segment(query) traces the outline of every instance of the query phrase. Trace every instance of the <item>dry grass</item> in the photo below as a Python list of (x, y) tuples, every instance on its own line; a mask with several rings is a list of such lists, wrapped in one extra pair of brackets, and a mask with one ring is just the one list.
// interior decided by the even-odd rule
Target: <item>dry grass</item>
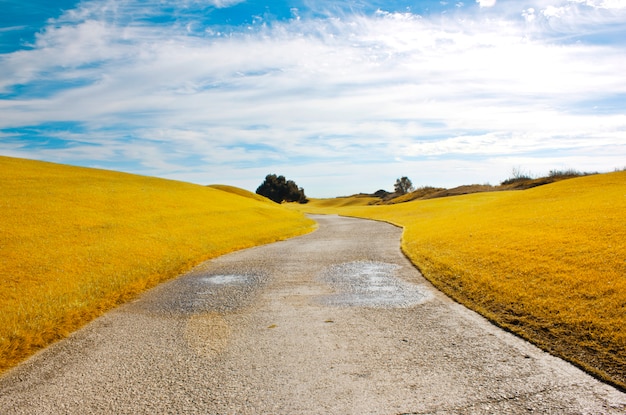
[(253, 199), (262, 202), (267, 203), (268, 199), (263, 196), (250, 192), (249, 191), (232, 186), (226, 185), (210, 185), (207, 187), (214, 189), (241, 196)]
[(184, 183), (112, 172), (0, 157), (1, 192), (0, 217), (0, 373), (39, 349), (65, 336), (86, 322), (148, 288), (177, 275), (202, 261), (228, 252), (301, 234), (313, 230), (313, 222), (276, 204), (244, 191), (226, 191)]
[(495, 186), (488, 184), (478, 184), (464, 185), (449, 189), (443, 188), (436, 188), (428, 186), (421, 187), (412, 192), (402, 195), (390, 194), (369, 204), (387, 205), (407, 202), (415, 200), (422, 200), (485, 192), (516, 190), (523, 190), (577, 177), (588, 175), (597, 174), (598, 173), (584, 173), (569, 169), (562, 171), (556, 170), (552, 170), (548, 176), (534, 179), (524, 175), (522, 175), (505, 180), (499, 185)]
[(479, 312), (498, 324), (530, 340), (541, 347), (582, 367), (591, 373), (622, 388), (626, 388), (626, 171), (576, 178), (526, 190), (482, 193), (439, 199), (417, 201), (388, 206), (350, 207), (346, 208), (334, 207), (328, 202), (322, 207), (313, 202), (300, 208), (317, 213), (337, 213), (388, 221), (404, 227), (403, 250), (430, 281), (453, 298)]
[(309, 198), (309, 204), (312, 200), (312, 206), (324, 208), (325, 207), (333, 208), (355, 206), (367, 206), (379, 202), (380, 198), (367, 195), (355, 195), (351, 196), (341, 197), (329, 199), (313, 199)]

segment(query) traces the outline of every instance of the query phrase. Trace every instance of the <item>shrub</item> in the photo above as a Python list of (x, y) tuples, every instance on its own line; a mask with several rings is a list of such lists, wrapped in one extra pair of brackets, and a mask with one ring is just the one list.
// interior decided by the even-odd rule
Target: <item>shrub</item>
[(290, 202), (307, 203), (308, 201), (305, 195), (303, 188), (297, 186), (295, 182), (291, 180), (287, 180), (283, 175), (278, 176), (274, 174), (268, 174), (262, 184), (257, 188), (256, 193), (268, 198), (276, 203), (280, 203), (284, 201)]

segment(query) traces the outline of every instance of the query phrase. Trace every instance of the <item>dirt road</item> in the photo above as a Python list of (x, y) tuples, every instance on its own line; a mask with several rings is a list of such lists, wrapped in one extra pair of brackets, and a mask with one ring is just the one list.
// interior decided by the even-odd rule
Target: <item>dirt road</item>
[(67, 339), (50, 347), (0, 379), (0, 414), (78, 414), (101, 413), (130, 414), (486, 414), (625, 414), (626, 395), (599, 382), (570, 365), (489, 324), (484, 319), (444, 297), (429, 285), (399, 251), (401, 230), (387, 224), (353, 219), (317, 216), (321, 228), (307, 236), (227, 255), (203, 264), (185, 276), (154, 289), (141, 298), (102, 317)]

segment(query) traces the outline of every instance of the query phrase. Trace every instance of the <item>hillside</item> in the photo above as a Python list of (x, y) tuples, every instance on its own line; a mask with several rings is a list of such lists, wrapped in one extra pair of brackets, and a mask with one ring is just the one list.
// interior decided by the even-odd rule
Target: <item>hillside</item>
[(275, 203), (267, 198), (252, 192), (239, 188), (233, 186), (225, 185), (210, 185), (207, 187), (214, 189), (244, 197), (250, 198), (260, 202), (267, 203)]
[(306, 205), (293, 207), (313, 213), (332, 213), (387, 221), (404, 227), (402, 244), (404, 252), (432, 283), (456, 300), (479, 312), (497, 324), (582, 367), (591, 373), (622, 388), (626, 386), (626, 234), (626, 171), (573, 178), (521, 191), (487, 192), (379, 206), (347, 206), (343, 198), (313, 201)]
[(0, 214), (0, 276), (0, 372), (41, 348), (62, 337), (109, 309), (128, 300), (144, 290), (185, 271), (202, 261), (232, 251), (279, 240), (311, 231), (315, 223), (302, 215), (249, 193), (244, 194), (229, 187), (208, 187), (168, 180), (5, 157), (0, 157), (0, 191), (2, 195)]
[(349, 196), (326, 199), (326, 202), (317, 201), (319, 203), (325, 203), (329, 205), (338, 205), (340, 204), (354, 206), (358, 205), (362, 206), (371, 205), (389, 205), (408, 202), (415, 200), (423, 200), (470, 194), (488, 192), (493, 192), (515, 190), (524, 190), (549, 184), (568, 179), (596, 174), (599, 173), (585, 173), (570, 169), (562, 171), (555, 170), (551, 171), (549, 175), (544, 177), (534, 178), (522, 175), (505, 180), (498, 185), (482, 184), (477, 184), (463, 185), (452, 188), (443, 188), (428, 186), (420, 187), (408, 193), (404, 194), (393, 193), (382, 190), (369, 194), (365, 193), (361, 193)]

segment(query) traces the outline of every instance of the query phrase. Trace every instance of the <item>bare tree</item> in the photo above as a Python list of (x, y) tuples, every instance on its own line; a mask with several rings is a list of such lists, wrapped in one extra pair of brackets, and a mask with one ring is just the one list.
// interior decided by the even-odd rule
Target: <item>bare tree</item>
[(405, 176), (402, 177), (398, 179), (397, 179), (395, 184), (394, 187), (395, 192), (402, 195), (410, 192), (414, 190), (413, 184), (409, 178)]

